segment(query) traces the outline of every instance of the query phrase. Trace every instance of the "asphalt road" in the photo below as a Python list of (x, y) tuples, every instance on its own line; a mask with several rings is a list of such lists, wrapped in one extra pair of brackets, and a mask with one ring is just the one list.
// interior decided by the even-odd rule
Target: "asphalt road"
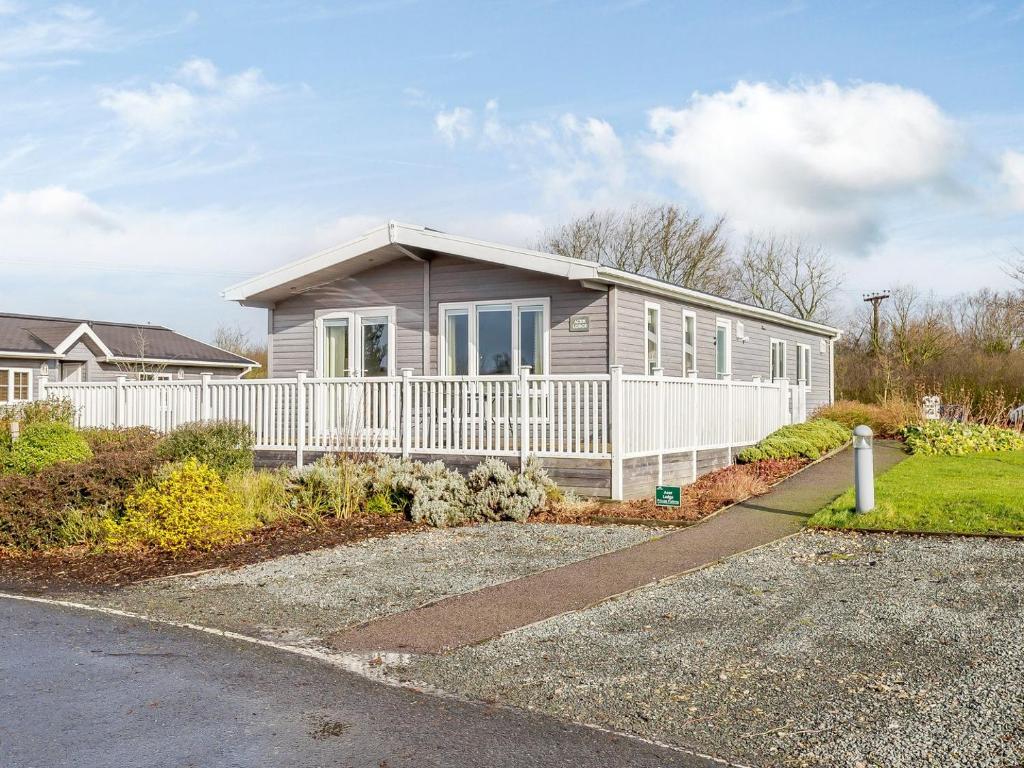
[(180, 767), (366, 766), (374, 768), (431, 767), (684, 766), (706, 768), (719, 764), (538, 715), (461, 702), (384, 686), (318, 661), (270, 648), (189, 630), (73, 609), (0, 598), (0, 765), (5, 768)]

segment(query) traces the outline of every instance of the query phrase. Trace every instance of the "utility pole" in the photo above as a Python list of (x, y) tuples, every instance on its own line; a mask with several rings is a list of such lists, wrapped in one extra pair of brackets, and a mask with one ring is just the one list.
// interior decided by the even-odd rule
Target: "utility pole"
[(887, 290), (876, 292), (863, 294), (863, 300), (872, 304), (872, 317), (871, 344), (872, 354), (877, 356), (880, 350), (880, 308), (881, 302), (891, 297), (891, 292)]

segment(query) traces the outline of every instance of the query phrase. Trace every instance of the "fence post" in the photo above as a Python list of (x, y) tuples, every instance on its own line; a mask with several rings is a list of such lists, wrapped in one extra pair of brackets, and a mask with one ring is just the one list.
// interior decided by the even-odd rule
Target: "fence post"
[(412, 385), (411, 378), (413, 374), (413, 369), (404, 367), (401, 371), (402, 379), (402, 403), (401, 407), (402, 421), (401, 431), (402, 454), (403, 458), (409, 458), (411, 451), (412, 423), (412, 413), (411, 409), (412, 395)]
[(733, 414), (733, 383), (731, 377), (726, 381), (727, 403), (727, 428), (726, 432), (727, 438), (727, 463), (731, 465), (733, 460), (733, 443), (734, 437)]
[(697, 459), (699, 443), (699, 428), (698, 419), (700, 413), (698, 399), (700, 389), (698, 380), (695, 374), (691, 378), (692, 393), (691, 416), (692, 445), (693, 445), (691, 464), (692, 476), (692, 482), (696, 482), (697, 478)]
[(39, 400), (46, 400), (48, 395), (47, 396), (48, 376), (49, 378), (48, 369), (44, 368), (45, 372), (41, 372), (38, 378), (38, 391), (37, 396)]
[(664, 371), (662, 367), (652, 368), (652, 374), (655, 378), (655, 406), (654, 410), (655, 416), (655, 444), (657, 451), (658, 468), (657, 473), (657, 484), (660, 485), (664, 483), (663, 468), (664, 436), (664, 420), (666, 416), (663, 387), (659, 379), (663, 377)]
[(304, 462), (304, 452), (306, 443), (307, 411), (305, 378), (307, 374), (305, 370), (296, 371), (296, 467), (301, 468)]
[(114, 427), (120, 427), (125, 426), (125, 392), (124, 390), (126, 378), (123, 374), (116, 377), (115, 401), (114, 406)]
[(520, 443), (520, 470), (524, 469), (530, 453), (530, 434), (529, 430), (530, 420), (529, 382), (528, 377), (531, 370), (530, 366), (520, 366), (519, 387), (520, 408), (519, 421)]
[(623, 500), (623, 437), (624, 433), (623, 428), (624, 417), (623, 408), (623, 367), (619, 365), (610, 365), (609, 408), (611, 443), (611, 499), (616, 500)]
[(790, 404), (790, 398), (791, 396), (788, 378), (781, 378), (777, 380), (780, 388), (780, 399), (781, 403), (780, 422), (780, 426), (784, 426), (791, 423)]
[(200, 401), (200, 406), (199, 417), (201, 421), (205, 422), (210, 420), (211, 407), (210, 400), (210, 382), (212, 378), (212, 373), (202, 373), (200, 377), (201, 378)]

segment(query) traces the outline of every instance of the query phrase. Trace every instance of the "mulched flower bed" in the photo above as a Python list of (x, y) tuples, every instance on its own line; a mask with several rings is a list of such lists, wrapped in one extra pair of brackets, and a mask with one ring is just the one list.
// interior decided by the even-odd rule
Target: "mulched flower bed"
[(596, 502), (570, 507), (562, 507), (529, 517), (531, 522), (550, 523), (605, 524), (612, 522), (649, 522), (653, 524), (688, 524), (697, 522), (724, 507), (767, 492), (774, 485), (790, 476), (810, 462), (804, 459), (763, 460), (748, 465), (734, 465), (703, 475), (694, 483), (682, 488), (680, 507), (658, 507), (651, 498), (621, 502)]
[(75, 591), (99, 591), (147, 579), (220, 567), (234, 568), (282, 556), (356, 542), (365, 539), (423, 529), (398, 515), (343, 520), (325, 518), (321, 525), (314, 527), (299, 521), (256, 529), (243, 542), (207, 552), (187, 551), (176, 555), (160, 551), (116, 552), (97, 552), (81, 547), (26, 553), (0, 549), (0, 589), (34, 594)]

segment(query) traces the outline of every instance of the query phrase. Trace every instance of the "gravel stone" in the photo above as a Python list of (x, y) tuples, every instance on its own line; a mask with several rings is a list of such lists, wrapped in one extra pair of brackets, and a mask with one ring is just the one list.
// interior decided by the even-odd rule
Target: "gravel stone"
[(414, 657), (410, 662), (388, 665), (384, 671), (396, 678), (628, 732), (746, 763), (785, 766), (968, 766), (972, 767), (1024, 765), (1024, 605), (1024, 543), (1018, 541), (807, 532), (670, 582), (642, 589), (588, 610), (562, 616), (441, 657)]
[(272, 640), (319, 647), (324, 635), (385, 615), (411, 609), (442, 598), (510, 580), (642, 542), (662, 535), (665, 531), (641, 526), (590, 526), (494, 523), (470, 527), (431, 530), (362, 541), (355, 544), (278, 558), (242, 568), (173, 577), (144, 583), (91, 598), (94, 602), (170, 620), (192, 622), (245, 633)]

